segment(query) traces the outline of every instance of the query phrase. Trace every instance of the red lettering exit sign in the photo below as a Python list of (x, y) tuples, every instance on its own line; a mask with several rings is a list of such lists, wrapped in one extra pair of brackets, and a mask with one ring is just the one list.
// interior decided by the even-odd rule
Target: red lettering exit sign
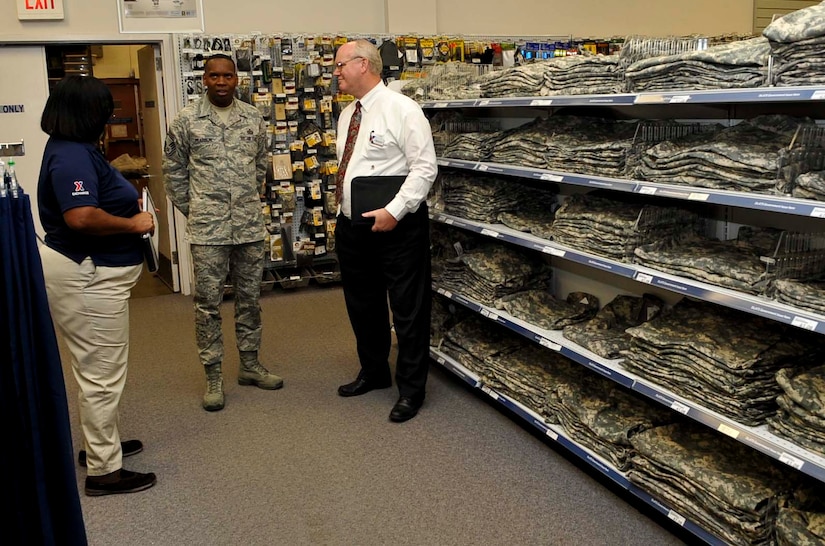
[(17, 0), (18, 20), (30, 20), (34, 19), (45, 20), (60, 20), (64, 19), (63, 0)]

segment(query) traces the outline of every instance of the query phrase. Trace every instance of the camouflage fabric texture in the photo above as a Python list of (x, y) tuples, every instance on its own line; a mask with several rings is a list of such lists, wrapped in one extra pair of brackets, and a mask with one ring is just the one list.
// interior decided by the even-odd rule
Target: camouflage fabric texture
[(571, 292), (564, 301), (559, 300), (546, 290), (524, 290), (495, 299), (494, 308), (503, 310), (514, 317), (546, 330), (559, 330), (569, 325), (588, 320), (598, 312), (599, 302), (597, 298), (591, 294), (580, 292)]
[(811, 334), (759, 317), (709, 303), (684, 299), (654, 320), (626, 330), (632, 338), (630, 349), (622, 354), (625, 358), (623, 365), (629, 370), (666, 387), (674, 392), (746, 425), (761, 425), (777, 411), (776, 398), (782, 391), (774, 376), (782, 368), (801, 369), (812, 366), (822, 358), (823, 342)]
[(825, 486), (820, 483), (813, 484), (809, 483), (799, 486), (788, 501), (780, 507), (776, 522), (776, 534), (777, 544), (781, 546), (820, 546), (825, 543)]
[(777, 382), (782, 389), (782, 394), (776, 399), (780, 409), (768, 422), (770, 429), (778, 435), (788, 438), (797, 444), (825, 456), (825, 365), (820, 365), (805, 371), (786, 369), (779, 370), (776, 375)]
[(166, 191), (172, 202), (187, 218), (186, 234), (190, 243), (201, 245), (231, 245), (261, 241), (266, 237), (260, 196), (268, 162), (266, 125), (258, 109), (235, 99), (227, 124), (223, 123), (207, 98), (203, 98), (182, 110), (171, 124), (167, 133), (163, 162)]
[(677, 423), (642, 431), (630, 439), (636, 453), (632, 458), (632, 468), (628, 474), (630, 480), (674, 508), (680, 514), (699, 523), (730, 544), (744, 545), (755, 544), (774, 544), (774, 528), (778, 507), (799, 482), (799, 476), (788, 468), (781, 468), (766, 456), (740, 443), (693, 423)]
[(237, 347), (240, 352), (257, 352), (260, 348), (262, 329), (259, 299), (265, 252), (264, 243), (262, 241), (243, 245), (191, 245), (195, 278), (194, 291), (195, 331), (200, 361), (204, 365), (222, 363), (224, 355), (224, 345), (221, 325), (222, 321), (219, 307), (224, 295), (224, 283), (230, 271), (229, 267), (230, 259), (234, 264), (230, 275), (234, 294), (234, 321)]
[(620, 357), (621, 352), (630, 348), (631, 336), (624, 331), (628, 328), (637, 326), (658, 316), (664, 308), (664, 302), (659, 298), (648, 293), (641, 297), (626, 295), (619, 295), (601, 309), (591, 320), (565, 326), (563, 330), (564, 337), (587, 349), (605, 359), (616, 359)]

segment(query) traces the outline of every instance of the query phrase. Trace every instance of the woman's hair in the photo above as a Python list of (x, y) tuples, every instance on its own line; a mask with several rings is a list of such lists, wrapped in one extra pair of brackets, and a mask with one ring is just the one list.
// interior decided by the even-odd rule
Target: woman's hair
[(65, 140), (88, 143), (96, 143), (102, 135), (106, 124), (114, 111), (114, 102), (111, 92), (101, 80), (90, 76), (68, 76), (56, 84), (48, 99), (41, 118), (41, 129), (50, 136)]

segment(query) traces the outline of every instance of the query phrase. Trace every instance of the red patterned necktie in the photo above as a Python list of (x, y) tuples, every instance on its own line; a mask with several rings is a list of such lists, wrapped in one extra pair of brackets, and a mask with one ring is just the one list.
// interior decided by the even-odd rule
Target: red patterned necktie
[(352, 116), (349, 126), (343, 154), (340, 162), (338, 168), (336, 180), (336, 202), (340, 205), (343, 192), (344, 181), (346, 173), (347, 166), (351, 157), (360, 127), (361, 117), (361, 102), (357, 101), (355, 107), (355, 111)]

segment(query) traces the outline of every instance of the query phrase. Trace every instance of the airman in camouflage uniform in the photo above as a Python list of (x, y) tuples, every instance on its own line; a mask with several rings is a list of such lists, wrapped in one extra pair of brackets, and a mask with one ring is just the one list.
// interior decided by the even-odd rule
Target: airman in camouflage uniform
[(186, 232), (191, 247), (195, 277), (194, 301), (196, 333), (199, 355), (207, 376), (207, 389), (203, 402), (204, 410), (215, 411), (225, 407), (221, 366), (224, 354), (219, 305), (222, 299), (224, 282), (229, 272), (235, 295), (235, 329), (241, 364), (238, 382), (242, 385), (255, 385), (264, 389), (276, 389), (282, 387), (283, 380), (267, 370), (257, 361), (262, 332), (259, 299), (264, 260), (264, 226), (260, 198), (260, 188), (265, 176), (268, 157), (266, 146), (266, 125), (258, 110), (234, 98), (237, 77), (234, 61), (225, 55), (216, 55), (207, 60), (203, 81), (208, 92), (201, 100), (183, 109), (170, 126), (166, 140), (163, 165), (167, 195), (187, 218)]

